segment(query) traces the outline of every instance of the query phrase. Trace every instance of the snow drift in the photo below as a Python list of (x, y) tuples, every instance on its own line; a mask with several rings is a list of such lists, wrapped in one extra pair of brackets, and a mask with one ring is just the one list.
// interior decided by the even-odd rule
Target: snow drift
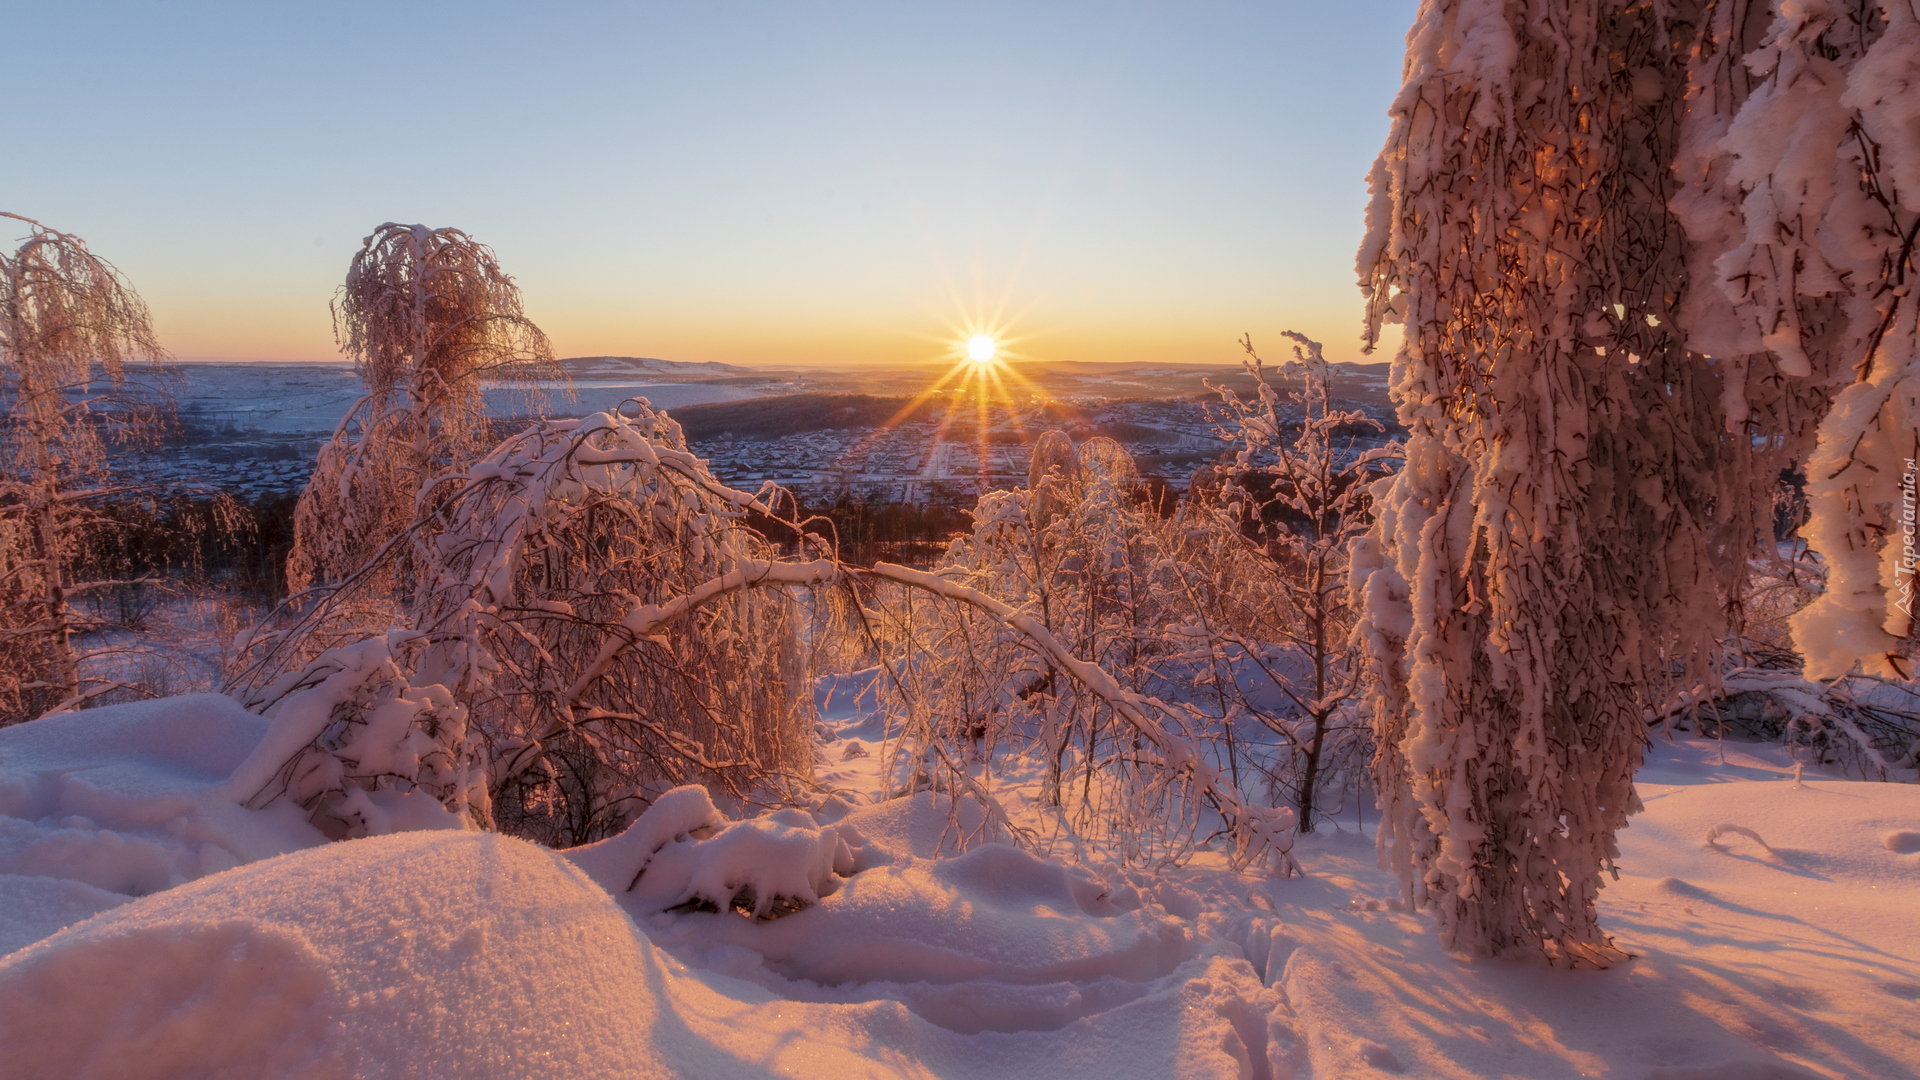
[(283, 805), (261, 812), (247, 811), (221, 795), (221, 786), (261, 740), (269, 725), (225, 696), (206, 694), (64, 714), (0, 730), (0, 897), (7, 900), (8, 917), (0, 922), (0, 949), (17, 948), (107, 907), (241, 864), (325, 842), (299, 812)]
[(12, 1065), (33, 1076), (390, 1076), (596, 1075), (599, 1062), (626, 1059), (625, 1076), (667, 1076), (670, 1071), (642, 1053), (659, 1009), (648, 989), (661, 980), (656, 954), (598, 888), (534, 845), (498, 836), (412, 833), (326, 846), (213, 876), (115, 911), (12, 956), (0, 968), (0, 1043), (13, 1048)]
[(20, 1075), (83, 1077), (259, 1076), (662, 1077), (923, 1075), (913, 1062), (949, 1076), (996, 1076), (1048, 1060), (1061, 1076), (1239, 1076), (1249, 1065), (1229, 1013), (1248, 1011), (1262, 991), (1246, 965), (1215, 957), (1079, 1029), (1045, 1034), (961, 1036), (930, 1025), (893, 1000), (846, 1005), (787, 1002), (740, 980), (694, 972), (657, 949), (585, 874), (538, 846), (496, 835), (432, 832), (342, 842), (228, 871), (118, 909), (0, 960), (0, 1041)]
[[(661, 799), (620, 836), (563, 854), (488, 833), (437, 829), (329, 843), (293, 809), (245, 810), (220, 791), (268, 728), (224, 698), (205, 696), (111, 708), (0, 730), (0, 950), (0, 1040), (6, 1076), (918, 1077), (1241, 1077), (1257, 1080), (1384, 1075), (1461, 1078), (1913, 1077), (1920, 1046), (1910, 1018), (1920, 994), (1920, 937), (1908, 910), (1920, 880), (1920, 787), (1803, 776), (1778, 746), (1659, 741), (1636, 783), (1647, 808), (1622, 835), (1621, 878), (1602, 895), (1603, 921), (1637, 959), (1605, 972), (1557, 973), (1529, 965), (1458, 962), (1375, 863), (1374, 838), (1347, 830), (1301, 838), (1302, 878), (1261, 880), (1230, 871), (1221, 852), (1151, 873), (1090, 861), (1066, 866), (992, 841), (956, 847), (989, 824), (932, 791), (863, 806), (830, 799), (808, 812), (729, 822), (697, 788)], [(735, 895), (744, 867), (769, 895), (814, 900), (776, 919)], [(872, 756), (837, 766), (849, 792), (872, 790)], [(874, 738), (867, 718), (824, 721), (822, 738)]]

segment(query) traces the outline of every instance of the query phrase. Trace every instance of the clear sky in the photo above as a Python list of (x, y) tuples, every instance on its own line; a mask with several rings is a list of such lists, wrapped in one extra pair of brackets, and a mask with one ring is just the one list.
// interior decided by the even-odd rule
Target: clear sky
[(755, 364), (901, 362), (934, 359), (967, 320), (997, 321), (1020, 354), (1038, 359), (1231, 362), (1242, 331), (1279, 354), (1278, 330), (1293, 327), (1327, 342), (1330, 359), (1358, 359), (1360, 304), (1353, 271), (1369, 165), (1384, 136), (1415, 0), (1117, 3), (935, 3), (225, 4), (20, 0), (0, 31), (0, 80), (12, 88), (0, 167), (0, 206), (78, 235), (122, 270), (151, 305), (163, 341), (180, 357), (335, 359), (327, 302), (362, 238), (384, 220), (459, 226), (493, 247), (562, 355), (620, 354)]

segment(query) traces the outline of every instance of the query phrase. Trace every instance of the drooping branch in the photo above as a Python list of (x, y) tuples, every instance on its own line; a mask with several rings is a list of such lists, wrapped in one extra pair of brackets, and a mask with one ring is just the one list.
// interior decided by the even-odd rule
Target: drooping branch
[(577, 702), (593, 683), (602, 677), (618, 655), (664, 627), (723, 597), (743, 590), (770, 586), (811, 587), (832, 584), (839, 572), (838, 566), (829, 559), (797, 564), (752, 560), (721, 576), (703, 583), (691, 591), (661, 603), (650, 603), (637, 606), (620, 623), (620, 633), (610, 638), (599, 654), (567, 690), (568, 703)]
[(893, 582), (965, 604), (987, 613), (1025, 637), (1053, 668), (1065, 672), (1110, 706), (1130, 729), (1153, 746), (1160, 756), (1157, 765), (1171, 773), (1192, 777), (1194, 797), (1209, 801), (1227, 822), (1235, 844), (1235, 863), (1239, 866), (1266, 855), (1275, 874), (1285, 874), (1292, 869), (1290, 832), (1295, 823), (1292, 810), (1250, 804), (1219, 773), (1195, 744), (1158, 718), (1174, 715), (1165, 705), (1123, 688), (1105, 669), (1074, 656), (1038, 619), (980, 591), (926, 572), (883, 562), (866, 569), (847, 572)]

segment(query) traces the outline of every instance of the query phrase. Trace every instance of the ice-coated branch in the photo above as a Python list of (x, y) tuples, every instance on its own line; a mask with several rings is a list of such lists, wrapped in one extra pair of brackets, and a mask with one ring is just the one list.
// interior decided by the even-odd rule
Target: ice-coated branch
[(1245, 801), (1191, 741), (1153, 718), (1167, 710), (1120, 685), (1108, 672), (1073, 655), (1056, 636), (1030, 614), (1019, 611), (991, 596), (937, 575), (882, 561), (870, 568), (851, 572), (907, 586), (968, 605), (987, 613), (1025, 637), (1056, 668), (1066, 672), (1109, 705), (1139, 735), (1150, 743), (1160, 755), (1158, 765), (1172, 773), (1192, 776), (1195, 796), (1209, 800), (1227, 821), (1235, 839), (1237, 864), (1243, 865), (1265, 854), (1271, 859), (1271, 872), (1279, 876), (1295, 869), (1290, 852), (1294, 815), (1290, 809), (1261, 806)]
[(664, 603), (638, 605), (620, 622), (621, 634), (612, 637), (567, 691), (568, 703), (577, 702), (593, 682), (601, 677), (619, 654), (663, 627), (722, 597), (742, 590), (777, 585), (808, 587), (829, 584), (838, 576), (839, 568), (829, 559), (797, 564), (753, 560)]

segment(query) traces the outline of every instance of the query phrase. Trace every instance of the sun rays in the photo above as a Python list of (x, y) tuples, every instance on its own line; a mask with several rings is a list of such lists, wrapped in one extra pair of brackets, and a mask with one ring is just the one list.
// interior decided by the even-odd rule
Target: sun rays
[(970, 417), (973, 422), (972, 445), (977, 485), (984, 491), (993, 458), (993, 433), (1000, 424), (993, 415), (996, 407), (1004, 411), (1006, 429), (1013, 442), (1026, 442), (1030, 437), (1022, 418), (1022, 408), (1047, 395), (1014, 365), (1035, 358), (1017, 350), (1023, 340), (1006, 321), (964, 318), (925, 339), (940, 348), (932, 359), (949, 363), (950, 367), (879, 427), (848, 449), (842, 461), (863, 457), (866, 448), (901, 425), (921, 416), (935, 399), (944, 399), (934, 406), (934, 430), (929, 440), (927, 464), (922, 473), (929, 480), (961, 479), (946, 476), (941, 455), (956, 424)]

